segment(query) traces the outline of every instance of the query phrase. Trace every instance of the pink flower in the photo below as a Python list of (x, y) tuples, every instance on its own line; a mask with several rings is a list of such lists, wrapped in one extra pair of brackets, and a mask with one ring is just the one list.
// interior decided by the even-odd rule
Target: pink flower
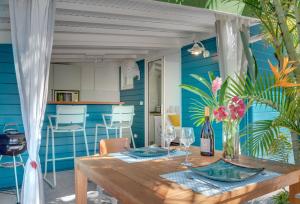
[(226, 107), (224, 106), (220, 106), (220, 107), (214, 110), (213, 112), (215, 117), (218, 121), (222, 121), (225, 120), (228, 115), (228, 113), (226, 111)]
[(220, 90), (220, 89), (222, 85), (222, 79), (219, 77), (217, 77), (213, 80), (212, 85), (212, 90), (213, 94), (216, 94), (217, 91)]
[(234, 103), (238, 103), (239, 99), (240, 100), (238, 96), (234, 96), (232, 99), (232, 100)]
[(242, 118), (244, 116), (246, 107), (244, 101), (237, 96), (234, 96), (231, 101), (230, 105), (228, 106), (230, 113), (231, 118), (234, 120), (239, 119), (237, 118)]

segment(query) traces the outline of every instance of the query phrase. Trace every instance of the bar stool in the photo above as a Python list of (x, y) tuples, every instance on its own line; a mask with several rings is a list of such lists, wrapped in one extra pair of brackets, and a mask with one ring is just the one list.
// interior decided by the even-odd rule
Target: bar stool
[[(89, 152), (86, 133), (86, 123), (87, 111), (87, 107), (83, 105), (56, 105), (56, 115), (48, 115), (49, 122), (49, 126), (47, 128), (46, 145), (45, 166), (44, 179), (53, 189), (56, 185), (56, 170), (55, 161), (72, 159), (76, 159), (76, 132), (83, 132), (83, 133), (87, 156), (89, 156)], [(67, 157), (55, 158), (55, 146), (54, 133), (66, 133), (68, 132), (72, 133), (73, 139), (73, 157)], [(53, 174), (53, 183), (47, 179), (47, 164), (52, 160)], [(51, 130), (52, 159), (48, 159), (49, 134)]]
[[(3, 133), (5, 133), (0, 135), (0, 161), (2, 160), (3, 156), (7, 156), (12, 157), (13, 161), (11, 162), (4, 162), (0, 163), (0, 167), (5, 168), (13, 168), (14, 170), (15, 182), (16, 189), (17, 203), (20, 203), (19, 188), (17, 173), (17, 168), (18, 166), (22, 166), (24, 170), (24, 163), (21, 154), (26, 151), (26, 141), (25, 136), (23, 133), (19, 133), (18, 130), (18, 126), (14, 123), (8, 123), (10, 124), (5, 124), (3, 132)], [(20, 161), (16, 161), (16, 157), (20, 157), (19, 158)]]
[(119, 137), (122, 138), (123, 136), (123, 132), (122, 134), (123, 129), (127, 129), (129, 130), (132, 142), (134, 148), (136, 148), (133, 134), (132, 129), (133, 118), (135, 114), (134, 113), (134, 106), (121, 106), (117, 105), (119, 106), (112, 106), (112, 114), (102, 114), (103, 124), (96, 124), (95, 134), (94, 149), (94, 153), (95, 155), (97, 151), (98, 137), (98, 128), (105, 128), (106, 132), (107, 139), (110, 139), (109, 130), (115, 130), (115, 136), (117, 139), (118, 135), (118, 130), (119, 132)]

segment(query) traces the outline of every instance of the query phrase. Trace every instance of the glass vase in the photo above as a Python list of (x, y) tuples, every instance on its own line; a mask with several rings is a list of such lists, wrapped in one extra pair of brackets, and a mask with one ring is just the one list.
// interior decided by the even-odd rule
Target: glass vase
[(223, 156), (225, 159), (232, 160), (237, 160), (239, 157), (240, 151), (240, 147), (239, 128), (239, 123), (236, 121), (232, 121), (234, 122), (223, 122)]

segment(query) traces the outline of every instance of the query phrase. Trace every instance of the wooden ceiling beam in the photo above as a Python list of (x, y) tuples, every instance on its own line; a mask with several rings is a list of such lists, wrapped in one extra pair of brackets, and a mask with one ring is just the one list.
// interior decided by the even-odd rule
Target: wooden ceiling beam
[(147, 50), (141, 50), (135, 49), (137, 50), (123, 49), (90, 49), (86, 48), (84, 49), (76, 48), (78, 49), (71, 48), (73, 49), (54, 48), (52, 51), (52, 53), (57, 54), (77, 54), (92, 55), (96, 55), (115, 54), (119, 54), (138, 55), (145, 55), (149, 53), (149, 51)]
[(67, 14), (56, 14), (55, 19), (57, 20), (55, 21), (70, 22), (92, 23), (106, 25), (128, 26), (144, 28), (148, 28), (166, 30), (177, 31), (198, 32), (211, 32), (213, 28), (213, 25), (207, 26), (191, 25), (180, 23), (161, 21), (142, 21), (137, 18), (135, 20), (118, 18), (101, 17), (73, 15)]
[(91, 34), (71, 33), (54, 33), (54, 41), (61, 41), (65, 40), (66, 41), (84, 41), (105, 42), (110, 42), (108, 41), (117, 42), (138, 43), (148, 43), (161, 44), (159, 43), (165, 44), (163, 43), (172, 44), (179, 44), (185, 39), (179, 38), (174, 38), (158, 37), (154, 37), (142, 36), (144, 37), (138, 36), (127, 36), (123, 35), (121, 36), (117, 35), (97, 34)]
[(169, 43), (151, 43), (143, 42), (145, 43), (127, 42), (121, 42), (105, 41), (101, 42), (97, 41), (73, 41), (59, 40), (55, 40), (53, 43), (54, 47), (62, 47), (67, 48), (78, 47), (82, 46), (83, 47), (88, 47), (92, 49), (95, 48), (107, 47), (112, 48), (133, 49), (153, 49), (172, 48), (177, 48), (183, 46), (179, 44)]
[(75, 59), (79, 58), (96, 59), (108, 58), (111, 59), (136, 59), (137, 57), (137, 55), (92, 55), (86, 56), (88, 55), (74, 54), (61, 54), (52, 54), (52, 59)]
[(173, 38), (185, 38), (191, 36), (191, 32), (181, 32), (160, 30), (146, 29), (130, 28), (122, 26), (112, 27), (114, 26), (108, 27), (104, 27), (100, 25), (99, 26), (91, 27), (85, 26), (84, 24), (80, 25), (80, 24), (75, 26), (65, 24), (67, 25), (56, 25), (55, 27), (55, 31), (58, 32), (68, 32), (98, 34), (108, 34), (123, 35), (144, 36), (166, 37)]
[[(190, 8), (181, 8), (181, 12), (177, 12), (178, 9), (176, 10), (166, 12), (162, 12), (159, 10), (149, 6), (149, 10), (145, 10), (128, 7), (123, 7), (125, 8), (119, 7), (114, 5), (108, 1), (103, 4), (92, 5), (85, 2), (68, 2), (58, 1), (56, 5), (57, 9), (69, 10), (74, 11), (81, 11), (99, 13), (113, 15), (119, 15), (135, 17), (142, 18), (147, 18), (167, 20), (172, 21), (186, 23), (191, 23), (199, 25), (200, 24), (206, 25), (210, 24), (214, 24), (215, 18), (214, 13), (207, 11), (202, 11), (190, 13), (187, 9), (192, 9)], [(169, 4), (161, 4), (160, 7), (169, 7)], [(144, 4), (146, 2), (141, 2), (140, 0), (135, 2), (137, 4), (142, 3)], [(153, 2), (148, 2), (151, 3), (153, 4)]]

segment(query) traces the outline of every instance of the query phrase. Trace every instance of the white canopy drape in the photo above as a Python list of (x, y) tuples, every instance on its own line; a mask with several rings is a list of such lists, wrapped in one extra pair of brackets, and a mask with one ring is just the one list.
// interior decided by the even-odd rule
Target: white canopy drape
[(248, 33), (245, 29), (247, 29), (250, 21), (233, 16), (217, 15), (216, 26), (218, 53), (219, 60), (220, 74), (224, 82), (227, 76), (234, 76), (237, 74), (242, 75), (246, 73), (247, 67), (247, 61), (243, 49), (243, 45), (241, 39), (240, 31), (242, 30)]
[(39, 155), (39, 151), (41, 140), (41, 131), (46, 105), (46, 101), (48, 90), (48, 82), (50, 62), (52, 48), (55, 12), (55, 4), (54, 0), (9, 0), (11, 28), (11, 32), (13, 48), (15, 67), (21, 106), (24, 129), (26, 138), (29, 157), (26, 164), (25, 169), (22, 189), (21, 204), (40, 204), (44, 203), (44, 196), (40, 162)]

